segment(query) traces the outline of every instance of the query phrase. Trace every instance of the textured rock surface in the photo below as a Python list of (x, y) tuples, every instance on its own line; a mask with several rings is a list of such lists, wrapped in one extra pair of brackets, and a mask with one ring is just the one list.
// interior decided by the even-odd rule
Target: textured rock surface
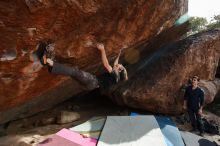
[(76, 112), (65, 111), (61, 111), (60, 115), (58, 115), (56, 123), (57, 122), (58, 124), (62, 124), (71, 123), (72, 122), (80, 119), (80, 114)]
[(216, 80), (210, 81), (201, 80), (199, 83), (199, 85), (203, 90), (205, 94), (205, 98), (206, 104), (208, 104), (212, 102), (213, 102), (213, 101), (220, 90), (219, 91), (220, 87), (220, 80), (218, 79), (214, 79)]
[(55, 52), (58, 60), (76, 66), (82, 69), (96, 73), (98, 71), (93, 69), (101, 64), (99, 55), (93, 46), (94, 42), (100, 41), (104, 43), (107, 49), (108, 58), (113, 58), (121, 47), (128, 47), (136, 44), (141, 41), (151, 39), (162, 31), (172, 26), (177, 18), (187, 11), (187, 0), (181, 0), (177, 1), (169, 0), (163, 1), (147, 0), (134, 0), (130, 1), (126, 0), (97, 0), (37, 0), (20, 0), (10, 1), (4, 0), (0, 2), (0, 81), (1, 85), (0, 92), (0, 124), (10, 120), (26, 116), (48, 108), (82, 91), (81, 87), (72, 81), (67, 77), (59, 76), (55, 76), (48, 74), (47, 70), (43, 68), (32, 54), (36, 48), (38, 42), (44, 40), (52, 40), (56, 46)]
[[(124, 104), (132, 107), (146, 109), (155, 112), (172, 114), (181, 112), (182, 101), (180, 89), (186, 83), (188, 79), (194, 75), (198, 75), (201, 79), (208, 80), (214, 80), (216, 71), (218, 64), (220, 53), (220, 30), (211, 30), (187, 38), (172, 44), (164, 47), (156, 51), (149, 57), (140, 61), (129, 69), (130, 78), (127, 82), (114, 86), (108, 94), (115, 101), (120, 104)], [(208, 87), (207, 90), (211, 90)]]
[(207, 109), (219, 116), (220, 116), (220, 92), (218, 92), (213, 102), (207, 106)]
[[(215, 114), (219, 116), (220, 116), (220, 102), (218, 101), (219, 102), (215, 101), (213, 103), (208, 106), (208, 110), (209, 110)], [(218, 96), (217, 98), (219, 98)]]

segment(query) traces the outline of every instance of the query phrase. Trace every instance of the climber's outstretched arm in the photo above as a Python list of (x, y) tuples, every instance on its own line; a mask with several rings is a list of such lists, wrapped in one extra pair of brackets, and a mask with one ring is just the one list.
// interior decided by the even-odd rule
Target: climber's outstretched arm
[(120, 53), (121, 55), (121, 50), (120, 50), (118, 55), (114, 62), (114, 66), (118, 64), (119, 63)]
[(99, 51), (100, 49), (102, 62), (107, 71), (110, 73), (112, 72), (112, 68), (111, 65), (110, 65), (106, 55), (105, 49), (103, 44), (99, 43), (98, 42), (97, 47)]

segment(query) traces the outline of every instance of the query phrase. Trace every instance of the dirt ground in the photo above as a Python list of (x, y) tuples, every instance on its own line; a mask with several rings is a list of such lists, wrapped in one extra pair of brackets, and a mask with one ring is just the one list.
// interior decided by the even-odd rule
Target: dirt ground
[[(0, 146), (34, 146), (38, 143), (44, 140), (49, 136), (57, 132), (63, 128), (69, 128), (84, 122), (93, 117), (98, 116), (121, 115), (128, 115), (132, 112), (142, 112), (144, 111), (140, 111), (126, 107), (121, 107), (116, 105), (109, 100), (105, 97), (100, 96), (95, 93), (94, 94), (86, 95), (75, 97), (48, 110), (27, 118), (14, 121), (6, 124), (0, 127)], [(62, 111), (66, 111), (78, 113), (81, 117), (77, 120), (69, 123), (63, 124), (57, 124), (56, 120), (57, 116)], [(189, 123), (182, 124), (178, 123), (176, 117), (172, 117), (176, 124), (179, 129), (188, 131), (191, 128)], [(220, 118), (212, 113), (206, 111), (204, 114), (207, 118), (215, 120), (220, 126)], [(204, 137), (210, 139), (208, 140), (214, 141), (220, 145), (220, 136), (214, 135), (205, 134)], [(152, 113), (143, 112), (146, 114), (150, 114)]]

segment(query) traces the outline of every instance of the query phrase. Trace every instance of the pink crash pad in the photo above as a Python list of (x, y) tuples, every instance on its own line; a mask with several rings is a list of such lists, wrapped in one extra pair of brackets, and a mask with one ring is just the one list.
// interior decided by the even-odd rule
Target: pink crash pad
[(67, 129), (62, 129), (54, 135), (53, 135), (49, 138), (38, 144), (37, 146), (96, 146), (97, 141), (96, 139), (84, 137), (79, 134), (74, 132)]
[(56, 135), (60, 136), (71, 141), (76, 143), (82, 146), (96, 146), (97, 140), (92, 138), (88, 138), (83, 136), (79, 134), (64, 128), (65, 129), (63, 129), (56, 133)]
[(49, 138), (48, 138), (37, 145), (38, 146), (82, 146), (75, 143), (64, 138), (57, 135), (54, 135), (52, 136)]

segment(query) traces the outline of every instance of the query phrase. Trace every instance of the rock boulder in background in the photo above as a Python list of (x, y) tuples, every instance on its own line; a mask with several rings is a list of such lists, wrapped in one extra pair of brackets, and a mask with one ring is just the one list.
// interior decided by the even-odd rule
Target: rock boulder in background
[(171, 44), (165, 46), (161, 48), (156, 51), (150, 56), (143, 59), (137, 63), (133, 65), (128, 67), (128, 70), (130, 77), (128, 81), (114, 86), (107, 94), (117, 103), (121, 105), (126, 105), (131, 107), (145, 109), (156, 113), (177, 114), (182, 112), (182, 104), (183, 100), (182, 95), (180, 90), (182, 86), (186, 83), (189, 78), (198, 75), (201, 79), (209, 81), (203, 81), (201, 85), (206, 93), (207, 97), (205, 102), (210, 103), (213, 99), (216, 94), (217, 94), (219, 86), (218, 80), (214, 81), (217, 68), (220, 55), (220, 29), (211, 30), (197, 34)]

